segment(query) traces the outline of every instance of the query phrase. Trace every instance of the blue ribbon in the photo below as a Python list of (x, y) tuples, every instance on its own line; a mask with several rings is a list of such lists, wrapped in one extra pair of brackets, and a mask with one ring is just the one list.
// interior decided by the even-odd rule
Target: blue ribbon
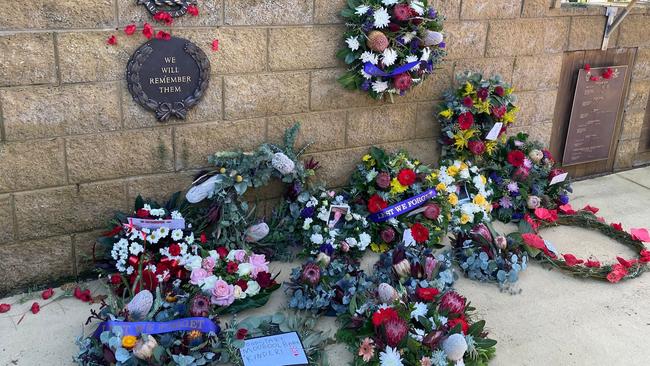
[(411, 211), (421, 206), (431, 199), (436, 196), (436, 189), (430, 189), (422, 193), (397, 203), (367, 217), (375, 223), (383, 222), (395, 217)]
[(376, 66), (369, 62), (364, 63), (364, 72), (372, 76), (392, 77), (409, 71), (420, 63), (420, 61), (415, 61), (401, 66), (393, 70), (392, 72), (388, 73), (380, 69)]
[(213, 332), (217, 334), (220, 332), (220, 327), (211, 320), (204, 317), (192, 317), (163, 322), (146, 321), (140, 322), (112, 321), (101, 322), (93, 334), (98, 339), (102, 332), (110, 330), (116, 327), (121, 327), (123, 335), (139, 336), (144, 333), (149, 335), (165, 333), (177, 331), (187, 331), (198, 330), (204, 333), (208, 333)]

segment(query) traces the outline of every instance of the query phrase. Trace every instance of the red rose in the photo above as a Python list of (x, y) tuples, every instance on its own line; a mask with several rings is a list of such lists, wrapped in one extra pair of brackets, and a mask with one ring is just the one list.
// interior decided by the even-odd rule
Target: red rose
[(399, 90), (403, 91), (409, 89), (412, 83), (412, 79), (410, 75), (407, 73), (402, 73), (397, 75), (396, 75), (393, 80), (395, 87)]
[(107, 44), (110, 45), (115, 45), (117, 44), (117, 40), (115, 35), (111, 35), (107, 40)]
[(380, 197), (379, 195), (375, 194), (374, 195), (370, 197), (369, 201), (367, 206), (370, 213), (376, 213), (384, 209), (388, 206), (387, 202)]
[(439, 290), (436, 288), (426, 288), (418, 287), (416, 290), (416, 295), (420, 300), (425, 301), (432, 302), (439, 293)]
[(372, 318), (373, 326), (377, 327), (381, 325), (390, 320), (394, 320), (400, 318), (396, 310), (392, 308), (384, 308), (380, 309), (373, 313)]
[(571, 254), (564, 254), (563, 256), (567, 265), (571, 267), (576, 265), (584, 263), (584, 260), (578, 259), (573, 255)]
[(34, 302), (31, 306), (31, 308), (30, 309), (33, 314), (37, 314), (40, 310), (40, 307), (38, 303), (36, 302)]
[(469, 330), (469, 326), (464, 316), (448, 320), (448, 326), (451, 330), (459, 324), (461, 325), (461, 329), (463, 334), (467, 334), (468, 330)]
[(473, 106), (473, 100), (470, 96), (467, 96), (463, 99), (462, 103), (465, 107), (470, 108), (474, 107)]
[(136, 212), (136, 216), (139, 218), (148, 218), (149, 216), (149, 211), (144, 209), (138, 209)]
[(229, 261), (226, 268), (228, 273), (232, 274), (238, 271), (238, 265), (237, 263), (233, 261)]
[(485, 88), (482, 88), (477, 91), (477, 96), (483, 101), (484, 101), (488, 98), (489, 94), (489, 90)]
[(275, 281), (271, 278), (271, 274), (268, 272), (259, 272), (256, 278), (256, 281), (260, 286), (263, 289), (269, 288), (275, 284)]
[(244, 340), (246, 337), (248, 333), (248, 330), (244, 328), (241, 328), (237, 330), (236, 334), (236, 338), (239, 340)]
[(216, 251), (221, 259), (226, 258), (229, 252), (228, 249), (222, 246), (220, 246), (216, 248)]
[(416, 175), (414, 171), (410, 169), (402, 169), (398, 174), (397, 180), (404, 186), (409, 186), (415, 183), (416, 177)]
[(11, 305), (6, 303), (2, 303), (1, 305), (0, 303), (0, 313), (5, 313), (11, 310)]
[(421, 243), (428, 241), (429, 237), (429, 231), (425, 226), (420, 223), (415, 223), (411, 228), (411, 233), (413, 238), (418, 244)]
[(116, 273), (110, 276), (110, 284), (114, 285), (118, 285), (122, 283), (122, 279), (120, 274)]
[(466, 130), (472, 127), (472, 126), (474, 122), (474, 117), (472, 113), (470, 112), (467, 112), (460, 114), (458, 120), (459, 126), (461, 130)]
[(135, 24), (131, 24), (126, 26), (125, 25), (124, 32), (126, 35), (132, 35), (135, 33), (136, 29), (136, 25)]
[(171, 256), (179, 256), (181, 253), (181, 247), (176, 243), (174, 243), (169, 246), (169, 252)]
[(170, 40), (171, 38), (171, 37), (170, 33), (161, 30), (157, 32), (156, 37), (157, 39), (162, 40)]
[(468, 142), (468, 147), (471, 153), (478, 156), (482, 155), (485, 152), (486, 148), (485, 144), (481, 141), (477, 140), (473, 140)]
[(407, 4), (399, 4), (394, 7), (393, 12), (394, 15), (396, 19), (400, 21), (404, 21), (408, 20), (411, 16), (412, 12), (410, 6)]
[(494, 91), (497, 96), (503, 97), (505, 95), (505, 91), (503, 87), (501, 86), (497, 86)]
[(199, 14), (199, 10), (197, 6), (195, 5), (189, 5), (187, 9), (187, 13), (193, 16), (198, 16)]
[(519, 167), (523, 165), (525, 157), (525, 155), (522, 151), (518, 150), (513, 150), (508, 153), (507, 158), (508, 162), (515, 167)]
[(143, 34), (147, 39), (151, 39), (153, 36), (153, 29), (149, 23), (145, 23), (142, 32)]
[(54, 291), (52, 288), (48, 288), (41, 293), (41, 297), (45, 300), (49, 299), (50, 298), (54, 295)]
[(205, 233), (203, 231), (200, 235), (200, 242), (203, 244), (207, 243), (207, 237)]
[(246, 291), (248, 287), (247, 282), (247, 281), (243, 279), (240, 279), (235, 282), (235, 285), (239, 286), (242, 290), (242, 291)]

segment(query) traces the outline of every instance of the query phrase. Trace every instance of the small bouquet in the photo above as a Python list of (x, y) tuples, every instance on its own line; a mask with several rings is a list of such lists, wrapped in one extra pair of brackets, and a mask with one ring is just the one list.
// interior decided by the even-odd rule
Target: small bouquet
[(401, 242), (408, 246), (417, 245), (436, 248), (446, 233), (450, 205), (447, 199), (445, 191), (435, 188), (437, 183), (433, 169), (413, 159), (404, 151), (391, 154), (373, 146), (352, 175), (349, 189), (353, 202), (357, 204), (357, 212), (364, 210), (370, 214), (369, 219), (373, 238), (381, 239), (371, 245), (371, 249), (376, 252), (383, 252)]
[(374, 99), (381, 99), (387, 92), (392, 98), (393, 94), (405, 95), (414, 86), (425, 80), (442, 60), (446, 53), (443, 33), (443, 16), (430, 6), (428, 1), (402, 0), (350, 0), (341, 14), (346, 20), (347, 30), (344, 35), (346, 46), (336, 54), (349, 66), (348, 71), (338, 80), (346, 89), (359, 89), (370, 94)]
[(337, 338), (348, 345), (354, 356), (354, 365), (386, 366), (457, 365), (469, 364), (476, 365), (486, 364), (494, 356), (496, 341), (489, 339), (484, 331), (485, 321), (473, 321), (471, 315), (474, 310), (463, 296), (453, 291), (438, 293), (434, 291), (417, 296), (403, 296), (389, 303), (377, 304), (358, 309), (352, 315), (346, 314), (342, 319), (344, 326), (337, 334)]
[(488, 178), (482, 174), (477, 166), (467, 162), (456, 160), (454, 161), (443, 161), (436, 173), (432, 176), (436, 183), (435, 187), (440, 192), (446, 192), (448, 202), (451, 206), (451, 213), (450, 228), (453, 233), (464, 232), (468, 232), (472, 229), (479, 223), (486, 221), (490, 221), (490, 214), (492, 210), (491, 198), (493, 193), (490, 187), (490, 183)]
[(287, 291), (290, 295), (289, 307), (298, 310), (307, 310), (317, 313), (324, 313), (328, 315), (337, 315), (347, 311), (351, 303), (355, 303), (358, 295), (364, 293), (371, 285), (364, 272), (359, 269), (358, 263), (346, 256), (329, 260), (329, 259), (310, 260), (304, 263), (302, 267), (294, 268), (290, 276), (290, 280), (287, 284)]
[(518, 109), (515, 105), (516, 97), (512, 93), (512, 88), (497, 76), (486, 81), (481, 74), (473, 73), (467, 73), (459, 79), (460, 88), (446, 93), (445, 100), (440, 106), (439, 119), (441, 126), (441, 140), (443, 148), (443, 159), (454, 159), (479, 161), (495, 152), (499, 143), (505, 140), (505, 133), (509, 125), (515, 121), (515, 115)]
[(527, 134), (520, 133), (512, 137), (489, 158), (487, 168), (492, 183), (494, 207), (493, 215), (499, 220), (505, 222), (522, 220), (526, 214), (532, 215), (537, 208), (555, 209), (560, 206), (570, 203), (568, 193), (572, 191), (566, 172), (556, 166), (552, 154), (538, 142), (530, 141)]

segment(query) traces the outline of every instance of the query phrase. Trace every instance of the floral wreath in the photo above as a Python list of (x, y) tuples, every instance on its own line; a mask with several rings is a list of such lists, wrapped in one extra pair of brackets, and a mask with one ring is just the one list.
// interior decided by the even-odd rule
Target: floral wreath
[(359, 89), (370, 94), (374, 99), (381, 99), (387, 92), (392, 98), (393, 94), (405, 95), (412, 87), (423, 82), (442, 60), (446, 53), (442, 25), (443, 17), (425, 0), (350, 0), (347, 7), (340, 13), (346, 20), (347, 31), (344, 36), (346, 47), (342, 48), (336, 55), (349, 66), (348, 70), (338, 81), (347, 89)]
[[(647, 229), (635, 228), (631, 229), (629, 233), (625, 231), (620, 223), (607, 224), (602, 218), (596, 216), (598, 209), (588, 205), (577, 211), (568, 204), (560, 206), (557, 210), (550, 210), (543, 208), (535, 209), (535, 216), (527, 216), (520, 224), (520, 233), (511, 234), (525, 246), (532, 257), (540, 259), (576, 277), (589, 278), (600, 280), (606, 280), (613, 284), (622, 280), (635, 278), (647, 271), (650, 260), (650, 252), (642, 242), (650, 242), (650, 235)], [(638, 252), (638, 257), (631, 259), (616, 257), (616, 262), (609, 264), (603, 264), (595, 258), (581, 259), (570, 253), (560, 254), (551, 243), (545, 240), (536, 233), (543, 228), (563, 225), (595, 230), (614, 240)]]
[(513, 89), (498, 76), (485, 80), (481, 74), (469, 72), (459, 78), (460, 88), (446, 93), (444, 102), (440, 105), (439, 119), (441, 126), (441, 139), (444, 159), (457, 159), (478, 161), (494, 153), (499, 142), (505, 140), (505, 133), (509, 125), (515, 121), (515, 115), (519, 108), (514, 105), (516, 101), (516, 96), (512, 94)]
[(520, 133), (515, 136), (509, 137), (506, 143), (497, 150), (490, 158), (486, 168), (493, 183), (492, 187), (494, 192), (493, 203), (494, 208), (492, 215), (502, 222), (517, 221), (523, 218), (525, 214), (532, 214), (536, 208), (542, 207), (550, 210), (569, 203), (568, 193), (572, 191), (569, 180), (565, 171), (556, 167), (554, 158), (548, 150), (542, 147), (541, 143), (528, 140), (528, 134)]
[(491, 188), (489, 179), (484, 176), (476, 165), (466, 162), (456, 160), (454, 161), (443, 161), (438, 170), (431, 176), (435, 182), (436, 191), (441, 192), (446, 192), (448, 201), (451, 207), (451, 211), (450, 228), (452, 233), (457, 233), (461, 232), (466, 233), (470, 232), (477, 224), (490, 221), (490, 215), (492, 208), (492, 204), (490, 201), (493, 192)]

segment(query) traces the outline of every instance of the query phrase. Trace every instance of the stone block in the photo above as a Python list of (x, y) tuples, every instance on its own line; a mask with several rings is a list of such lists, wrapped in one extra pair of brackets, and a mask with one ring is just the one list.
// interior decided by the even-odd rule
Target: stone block
[(39, 283), (46, 283), (55, 279), (74, 276), (72, 248), (71, 237), (66, 235), (8, 245), (0, 245), (0, 255), (3, 259), (0, 263), (0, 271), (3, 275), (3, 279), (0, 283), (0, 293)]
[(340, 13), (347, 5), (347, 0), (315, 0), (314, 5), (314, 24), (320, 24), (343, 23), (343, 19), (340, 15)]
[(403, 104), (392, 106), (386, 106), (379, 108), (371, 108), (348, 111), (347, 146), (352, 147), (373, 145), (387, 142), (408, 140), (415, 137), (416, 104)]
[(497, 57), (523, 55), (532, 55), (542, 53), (545, 48), (545, 36), (546, 28), (544, 19), (522, 19), (518, 20), (498, 20), (490, 21), (490, 30), (487, 39), (486, 51), (485, 53), (487, 57)]
[(631, 82), (630, 87), (627, 98), (625, 110), (641, 111), (645, 110), (648, 104), (648, 100), (650, 92), (650, 81), (638, 81), (636, 80)]
[(193, 180), (194, 171), (188, 172), (181, 172), (165, 174), (159, 174), (140, 177), (130, 178), (126, 180), (127, 192), (127, 202), (130, 204), (135, 201), (136, 197), (140, 195), (145, 198), (152, 199), (163, 205), (170, 197), (174, 193), (178, 191), (182, 191), (189, 187)]
[(552, 54), (554, 55), (534, 56), (529, 56), (517, 57), (514, 64), (513, 83), (514, 87), (518, 90), (557, 89), (559, 85), (559, 81), (562, 65), (562, 54)]
[(544, 16), (548, 13), (550, 9), (553, 4), (554, 0), (523, 0), (523, 4), (521, 16), (524, 17), (530, 17), (535, 18)]
[(9, 194), (5, 195), (0, 195), (0, 222), (2, 222), (2, 226), (0, 228), (0, 246), (7, 244), (14, 240), (14, 235), (15, 227), (14, 229), (13, 206), (13, 198)]
[(99, 83), (97, 84), (83, 84), (67, 85), (56, 87), (23, 87), (0, 90), (0, 101), (2, 105), (4, 120), (6, 140), (18, 140), (30, 138), (37, 138), (107, 131), (119, 129), (121, 125), (119, 111), (117, 83)]
[(270, 29), (269, 44), (269, 66), (271, 70), (292, 70), (335, 67), (340, 63), (336, 56), (337, 51), (343, 46), (342, 35), (344, 31), (343, 27), (339, 26), (318, 26), (316, 27), (300, 27), (274, 28)]
[(59, 139), (21, 142), (8, 142), (0, 143), (0, 192), (7, 192), (32, 189), (43, 187), (55, 186), (65, 184), (65, 173), (64, 142)]
[(473, 20), (480, 19), (518, 18), (520, 14), (522, 5), (522, 0), (502, 0), (496, 1), (474, 0), (465, 0), (462, 2), (461, 15), (461, 19), (469, 19)]
[(497, 75), (501, 76), (508, 83), (512, 82), (512, 78), (515, 58), (511, 57), (506, 58), (484, 58), (462, 59), (454, 62), (454, 76), (463, 75), (466, 71), (479, 72), (483, 74), (483, 76), (488, 78)]
[[(222, 119), (222, 78), (212, 75), (209, 85), (202, 99), (188, 111), (185, 120), (173, 117), (164, 123), (167, 125), (184, 124), (194, 122), (214, 121)], [(128, 90), (126, 83), (123, 83), (121, 92), (124, 123), (124, 128), (129, 129), (136, 128), (161, 126), (161, 123), (156, 118), (154, 112), (144, 108), (135, 102)]]
[(403, 97), (393, 97), (396, 103), (430, 100), (441, 99), (444, 92), (453, 86), (453, 79), (451, 66), (442, 68), (435, 69), (433, 73), (428, 75), (427, 79), (420, 84), (414, 87)]
[(100, 249), (97, 239), (101, 237), (108, 229), (101, 229), (88, 232), (73, 234), (72, 239), (74, 250), (75, 276), (86, 274), (92, 271), (95, 267), (93, 260), (93, 250), (95, 250), (95, 255), (99, 256), (101, 247)]
[(90, 3), (84, 3), (80, 4), (79, 0), (32, 0), (28, 1), (13, 2), (12, 6), (7, 5), (0, 13), (0, 30), (15, 29), (44, 29), (105, 28), (114, 26), (114, 0), (95, 0)]
[(650, 47), (650, 37), (647, 35), (650, 34), (650, 14), (635, 14), (633, 15), (628, 15), (622, 23), (621, 23), (619, 32), (618, 43), (617, 43), (619, 47)]
[(55, 59), (54, 56), (54, 37), (52, 33), (17, 33), (0, 36), (0, 86), (6, 86), (36, 84), (52, 84), (57, 82)]
[(323, 70), (315, 70), (311, 72), (311, 109), (318, 111), (353, 107), (374, 106), (389, 103), (389, 99), (382, 101), (373, 100), (368, 94), (361, 91), (344, 89), (338, 81), (338, 78), (346, 71), (339, 69), (327, 69)]
[(208, 166), (208, 156), (220, 151), (240, 150), (245, 151), (252, 150), (265, 141), (266, 122), (263, 118), (230, 122), (224, 122), (190, 125), (176, 127), (175, 136), (176, 160), (176, 166), (178, 170), (199, 168)]
[(225, 24), (232, 25), (274, 25), (297, 24), (306, 24), (312, 22), (314, 0), (224, 0), (225, 16)]
[(311, 157), (320, 162), (321, 167), (318, 171), (316, 178), (319, 181), (326, 183), (327, 187), (341, 187), (349, 183), (349, 179), (357, 164), (361, 161), (361, 157), (368, 152), (368, 148), (358, 148), (338, 150), (326, 152), (322, 152), (306, 155), (305, 158), (308, 159)]
[(14, 194), (18, 238), (22, 240), (32, 239), (102, 228), (115, 212), (131, 209), (132, 205), (125, 205), (125, 189), (123, 181), (112, 181), (114, 182), (93, 183), (18, 193)]
[[(569, 50), (581, 50), (600, 49), (602, 44), (603, 36), (607, 19), (606, 17), (594, 16), (596, 17), (576, 17), (572, 18), (570, 35), (569, 40)], [(614, 34), (611, 39), (616, 39)]]
[(282, 73), (228, 76), (224, 76), (225, 98), (225, 120), (240, 119), (273, 115), (306, 112), (309, 108), (309, 72), (295, 72), (293, 73)]
[(486, 36), (488, 29), (488, 23), (476, 21), (464, 21), (460, 22), (449, 22), (445, 24), (445, 33), (448, 53), (447, 60), (466, 58), (479, 58), (484, 56), (486, 44)]
[(553, 128), (553, 123), (550, 121), (545, 121), (541, 122), (537, 122), (531, 125), (527, 126), (520, 126), (516, 124), (511, 128), (509, 128), (508, 133), (511, 137), (521, 132), (527, 133), (530, 136), (529, 141), (536, 141), (541, 143), (545, 146), (549, 145), (552, 132)]
[(345, 147), (345, 137), (347, 114), (345, 111), (332, 111), (330, 112), (322, 112), (272, 117), (268, 118), (268, 136), (269, 140), (277, 143), (282, 143), (285, 131), (297, 122), (300, 122), (300, 131), (297, 138), (296, 147), (300, 148), (306, 144), (311, 144), (307, 151), (314, 152), (328, 150), (340, 149)]
[(527, 125), (535, 126), (536, 123), (553, 119), (554, 112), (557, 95), (557, 90), (549, 90), (545, 91), (517, 92), (518, 99), (516, 104), (520, 108), (514, 126), (529, 126)]
[(162, 128), (84, 136), (69, 138), (67, 142), (67, 163), (70, 182), (78, 183), (83, 182), (173, 171), (172, 127)]
[(383, 148), (390, 152), (395, 152), (401, 150), (406, 150), (413, 159), (417, 159), (423, 164), (431, 166), (438, 166), (440, 158), (441, 148), (437, 141), (434, 139), (420, 139), (410, 141), (409, 144), (395, 143), (390, 143), (379, 145)]
[(544, 51), (547, 53), (560, 53), (567, 50), (571, 23), (571, 18), (563, 17), (556, 18), (544, 19), (545, 30), (544, 37)]
[(628, 169), (632, 167), (634, 163), (635, 157), (637, 153), (639, 144), (639, 139), (633, 140), (619, 141), (617, 149), (616, 154), (614, 165), (614, 170), (619, 170)]
[(644, 124), (645, 113), (642, 111), (632, 112), (634, 111), (626, 111), (623, 117), (623, 128), (621, 133), (620, 140), (626, 140), (639, 139), (641, 136), (641, 132), (643, 128)]
[(440, 124), (437, 117), (437, 114), (439, 110), (439, 102), (426, 102), (424, 103), (418, 103), (417, 106), (416, 125), (415, 132), (415, 138), (421, 139), (422, 138), (438, 138), (440, 135)]
[[(195, 30), (185, 29), (174, 32), (180, 37), (187, 38), (202, 48), (210, 61), (212, 74), (219, 76), (223, 74), (237, 74), (264, 71), (267, 63), (267, 30), (262, 28), (243, 28), (220, 28)], [(212, 43), (215, 39), (219, 41), (219, 48), (217, 52), (212, 50)]]
[(650, 48), (646, 48), (644, 49), (638, 49), (635, 64), (633, 68), (633, 72), (632, 77), (633, 80), (650, 80)]
[[(122, 30), (118, 31), (98, 31), (88, 32), (58, 33), (58, 45), (59, 65), (62, 83), (125, 80), (126, 65), (133, 52), (147, 40), (138, 33), (128, 37)], [(116, 35), (117, 45), (107, 45), (107, 39), (112, 35)]]
[[(221, 25), (223, 0), (202, 0), (198, 2), (199, 16), (193, 16), (188, 14), (175, 18), (172, 24), (175, 27), (198, 26), (216, 26)], [(119, 25), (123, 27), (126, 25), (135, 23), (140, 26), (145, 22), (149, 22), (152, 26), (156, 27), (155, 21), (143, 5), (139, 5), (136, 1), (126, 0), (117, 0)]]
[(434, 0), (430, 2), (434, 8), (448, 20), (458, 20), (460, 16), (461, 0)]

